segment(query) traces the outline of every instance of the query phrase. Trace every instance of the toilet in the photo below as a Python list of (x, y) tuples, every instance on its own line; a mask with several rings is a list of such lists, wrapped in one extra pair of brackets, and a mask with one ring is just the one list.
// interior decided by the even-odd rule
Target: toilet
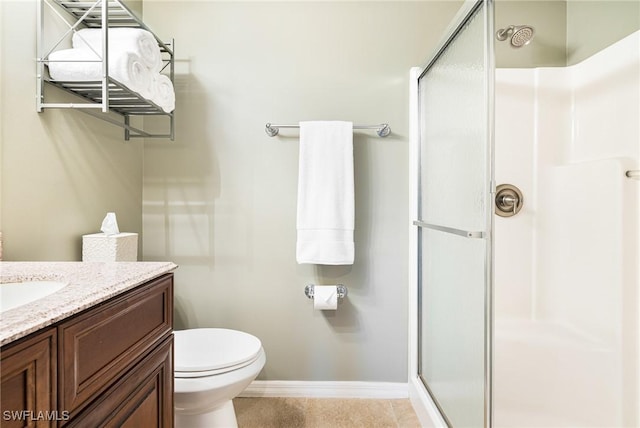
[(174, 390), (175, 428), (197, 428), (238, 427), (232, 400), (242, 392), (256, 377), (264, 366), (266, 361), (266, 356), (259, 339), (245, 332), (218, 328), (200, 328), (174, 331)]

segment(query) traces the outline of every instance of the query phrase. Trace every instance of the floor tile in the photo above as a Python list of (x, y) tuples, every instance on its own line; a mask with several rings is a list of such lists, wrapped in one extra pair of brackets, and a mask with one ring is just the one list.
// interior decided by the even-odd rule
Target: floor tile
[(412, 406), (410, 401), (406, 399), (400, 399), (396, 400), (390, 400), (391, 405), (399, 428), (420, 428), (421, 426), (416, 414)]
[(366, 428), (373, 427), (388, 428), (393, 428), (397, 427), (392, 408), (388, 400), (344, 399), (308, 399), (307, 414), (309, 428)]
[(233, 400), (239, 427), (242, 428), (250, 428), (303, 427), (307, 426), (306, 421), (306, 413), (305, 409), (307, 399), (291, 398), (237, 398)]
[(235, 398), (234, 402), (239, 428), (416, 428), (420, 427), (419, 421), (408, 399), (387, 400), (379, 399), (338, 399), (316, 398)]

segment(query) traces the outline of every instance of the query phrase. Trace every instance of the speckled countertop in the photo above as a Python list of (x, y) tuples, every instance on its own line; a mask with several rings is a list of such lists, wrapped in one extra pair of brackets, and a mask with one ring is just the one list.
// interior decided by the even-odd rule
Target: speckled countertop
[(0, 283), (42, 280), (58, 281), (68, 283), (66, 287), (46, 297), (0, 313), (0, 346), (6, 344), (59, 321), (164, 274), (172, 271), (178, 267), (170, 262), (0, 262)]

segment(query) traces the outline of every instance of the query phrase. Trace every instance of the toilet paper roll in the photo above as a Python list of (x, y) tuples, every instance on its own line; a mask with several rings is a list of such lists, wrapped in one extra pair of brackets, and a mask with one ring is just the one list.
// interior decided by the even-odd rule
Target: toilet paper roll
[(337, 286), (335, 285), (327, 285), (323, 286), (315, 285), (314, 288), (314, 309), (319, 310), (336, 310), (337, 308), (338, 297)]

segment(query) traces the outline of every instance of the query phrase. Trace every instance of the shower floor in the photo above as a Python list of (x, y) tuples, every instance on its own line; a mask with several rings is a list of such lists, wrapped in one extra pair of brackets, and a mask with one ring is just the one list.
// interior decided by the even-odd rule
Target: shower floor
[(608, 427), (621, 425), (620, 405), (622, 386), (620, 355), (613, 346), (586, 336), (565, 326), (549, 322), (521, 320), (496, 321), (494, 345), (495, 355), (493, 392), (494, 426), (514, 428), (521, 427)]

